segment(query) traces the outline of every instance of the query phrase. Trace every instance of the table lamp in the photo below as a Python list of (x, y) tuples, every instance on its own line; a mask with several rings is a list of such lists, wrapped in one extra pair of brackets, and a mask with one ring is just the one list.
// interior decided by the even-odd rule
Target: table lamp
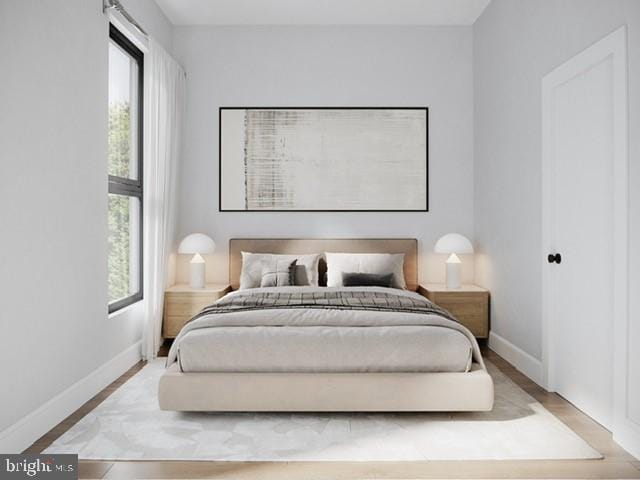
[(461, 284), (461, 261), (457, 254), (470, 254), (475, 252), (470, 241), (462, 235), (455, 233), (450, 233), (441, 237), (436, 243), (434, 250), (435, 253), (446, 254), (451, 254), (446, 262), (446, 287), (453, 289), (460, 288)]
[(215, 242), (207, 235), (200, 233), (194, 233), (185, 237), (181, 242), (178, 249), (178, 253), (183, 254), (193, 254), (190, 264), (190, 287), (196, 289), (202, 289), (205, 285), (205, 259), (200, 255), (213, 253), (215, 249)]

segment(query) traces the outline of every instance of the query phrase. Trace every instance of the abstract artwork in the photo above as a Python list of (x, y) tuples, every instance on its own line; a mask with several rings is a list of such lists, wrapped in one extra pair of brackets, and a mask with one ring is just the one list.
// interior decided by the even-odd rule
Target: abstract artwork
[(219, 211), (428, 211), (428, 108), (382, 108), (376, 107), (342, 108), (326, 107), (304, 108), (263, 108), (221, 107), (219, 113), (219, 166)]

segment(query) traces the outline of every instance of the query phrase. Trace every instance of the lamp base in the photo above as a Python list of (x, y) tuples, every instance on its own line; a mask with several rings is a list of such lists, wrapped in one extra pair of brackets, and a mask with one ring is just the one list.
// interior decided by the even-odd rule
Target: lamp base
[(203, 289), (205, 286), (205, 262), (200, 254), (195, 254), (190, 263), (190, 287), (194, 289)]
[[(449, 289), (457, 289), (461, 287), (461, 262), (456, 255), (455, 259), (451, 259), (447, 260), (446, 265), (446, 287)], [(453, 257), (456, 254), (452, 254)]]

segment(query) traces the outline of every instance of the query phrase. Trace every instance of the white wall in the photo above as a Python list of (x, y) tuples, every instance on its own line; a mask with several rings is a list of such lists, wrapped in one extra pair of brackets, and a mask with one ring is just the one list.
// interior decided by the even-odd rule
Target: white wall
[[(39, 1), (35, 0), (3, 0), (0, 4), (0, 203), (0, 295), (2, 301), (0, 320), (4, 364), (0, 400), (0, 444), (6, 448), (21, 448), (10, 440), (17, 430), (7, 428), (139, 341), (141, 336), (140, 309), (134, 308), (111, 318), (107, 316), (107, 114), (108, 22), (102, 13), (100, 0)], [(155, 18), (151, 32), (166, 40), (171, 38), (171, 26), (166, 19), (161, 23), (157, 6), (150, 0), (138, 4), (136, 14), (144, 27), (147, 13)], [(61, 420), (47, 417), (43, 423)]]
[[(471, 236), (473, 231), (473, 165), (472, 36), (470, 27), (181, 27), (175, 29), (174, 52), (187, 71), (187, 116), (181, 177), (178, 236), (198, 231), (210, 234), (218, 244), (218, 251), (209, 259), (208, 280), (226, 281), (228, 277), (227, 252), (229, 238), (246, 236), (339, 237), (386, 237), (401, 236), (418, 238), (427, 259), (423, 265), (422, 279), (444, 279), (444, 257), (435, 258), (429, 253), (440, 234), (455, 231)], [(293, 106), (429, 106), (430, 213), (218, 213), (218, 106)], [(188, 281), (188, 258), (181, 258), (178, 267), (178, 281)], [(466, 261), (465, 280), (473, 279), (473, 264)]]
[(170, 53), (173, 51), (173, 26), (155, 2), (154, 0), (120, 0), (120, 2), (128, 13), (138, 22), (147, 33), (151, 35)]
[[(541, 273), (547, 262), (541, 243), (541, 79), (546, 73), (622, 25), (628, 24), (629, 78), (630, 247), (630, 304), (631, 334), (635, 346), (640, 343), (640, 238), (640, 3), (636, 0), (574, 0), (552, 1), (526, 0), (493, 0), (474, 26), (475, 168), (475, 235), (481, 254), (477, 256), (476, 279), (492, 290), (492, 331), (540, 361), (541, 355)], [(632, 410), (630, 416), (640, 422), (640, 350), (631, 351), (630, 368)], [(609, 255), (609, 252), (592, 252), (596, 255)], [(598, 292), (585, 292), (586, 297)]]

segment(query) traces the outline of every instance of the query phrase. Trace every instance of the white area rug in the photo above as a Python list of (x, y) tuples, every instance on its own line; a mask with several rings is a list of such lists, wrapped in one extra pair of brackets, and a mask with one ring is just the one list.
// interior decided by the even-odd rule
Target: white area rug
[(133, 460), (337, 461), (386, 461), (504, 459), (577, 459), (602, 458), (599, 453), (491, 364), (488, 368), (494, 380), (496, 400), (493, 412), (471, 413), (367, 414), (363, 413), (321, 414), (228, 414), (164, 412), (159, 410), (156, 396), (158, 379), (163, 371), (163, 359), (149, 364), (51, 445), (44, 453), (78, 453), (80, 459)]

